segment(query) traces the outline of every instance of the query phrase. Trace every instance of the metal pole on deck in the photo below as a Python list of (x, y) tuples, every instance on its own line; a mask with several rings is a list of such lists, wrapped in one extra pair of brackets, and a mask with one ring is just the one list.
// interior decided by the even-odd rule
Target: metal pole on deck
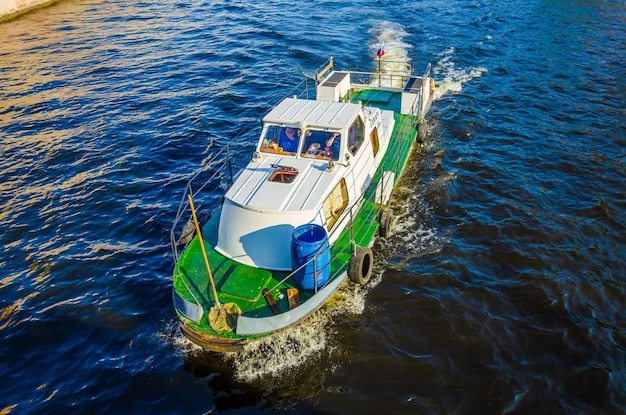
[(230, 176), (230, 180), (231, 186), (234, 182), (232, 166), (232, 162), (228, 144), (226, 145), (227, 161), (229, 169)]

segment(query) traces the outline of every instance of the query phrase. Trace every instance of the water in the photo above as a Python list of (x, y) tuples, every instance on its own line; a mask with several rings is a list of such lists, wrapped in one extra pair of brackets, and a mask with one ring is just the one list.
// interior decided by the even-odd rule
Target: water
[[(65, 0), (0, 26), (0, 244), (0, 357), (1, 382), (0, 413), (359, 413), (480, 414), (616, 414), (626, 412), (625, 164), (626, 160), (624, 3), (612, 1), (486, 1), (308, 2), (290, 1), (132, 2), (92, 0)], [(438, 82), (428, 143), (417, 149), (392, 201), (396, 219), (391, 239), (376, 244), (376, 278), (366, 289), (346, 285), (327, 307), (301, 326), (227, 359), (197, 349), (180, 336), (171, 302), (169, 232), (187, 178), (246, 123), (257, 118), (330, 55), (366, 67), (383, 41), (387, 58), (420, 68), (431, 62)], [(237, 165), (247, 162), (250, 145), (242, 142)]]

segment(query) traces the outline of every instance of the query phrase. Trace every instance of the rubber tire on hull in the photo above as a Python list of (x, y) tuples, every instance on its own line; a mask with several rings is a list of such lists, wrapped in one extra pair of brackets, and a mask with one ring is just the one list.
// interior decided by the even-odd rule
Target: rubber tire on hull
[(357, 246), (350, 259), (348, 274), (349, 278), (355, 283), (362, 285), (367, 284), (371, 277), (373, 266), (373, 254), (371, 248)]
[(388, 238), (391, 234), (391, 227), (393, 223), (394, 218), (393, 213), (391, 209), (385, 208), (381, 213), (380, 221), (379, 226), (379, 236), (383, 238)]
[(417, 142), (421, 144), (422, 143), (424, 143), (427, 133), (427, 128), (426, 121), (424, 121), (418, 125), (417, 132)]
[(183, 247), (183, 248), (187, 246), (188, 243), (192, 240), (195, 235), (195, 227), (193, 222), (191, 218), (184, 226), (182, 231), (181, 232), (181, 236), (179, 240), (179, 246)]

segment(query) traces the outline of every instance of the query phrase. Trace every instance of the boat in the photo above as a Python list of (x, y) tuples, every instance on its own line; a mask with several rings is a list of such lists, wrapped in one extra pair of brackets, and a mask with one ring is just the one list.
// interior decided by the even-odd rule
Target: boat
[(332, 57), (314, 73), (315, 98), (308, 98), (309, 88), (299, 95), (290, 95), (280, 101), (263, 117), (255, 148), (245, 166), (236, 174), (232, 174), (232, 150), (226, 145), (188, 181), (170, 233), (175, 264), (173, 272), (173, 302), (182, 332), (189, 340), (207, 350), (226, 353), (240, 351), (247, 345), (299, 323), (323, 306), (344, 283), (366, 285), (370, 280), (375, 259), (372, 248), (376, 239), (390, 236), (393, 214), (388, 205), (395, 185), (403, 171), (415, 143), (423, 140), (426, 133), (425, 117), (431, 106), (435, 84), (430, 75), (430, 63), (422, 75), (414, 75), (412, 69), (395, 72), (381, 70), (379, 58), (378, 69), (363, 71), (351, 69), (339, 70)]

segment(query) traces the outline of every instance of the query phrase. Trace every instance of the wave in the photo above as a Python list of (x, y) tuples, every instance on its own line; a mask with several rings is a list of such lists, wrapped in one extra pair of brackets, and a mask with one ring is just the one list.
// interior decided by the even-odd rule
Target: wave
[(462, 89), (464, 84), (476, 78), (481, 77), (488, 70), (483, 67), (473, 67), (468, 69), (458, 68), (454, 60), (456, 50), (452, 46), (439, 54), (440, 58), (433, 69), (433, 76), (436, 82), (436, 87), (433, 99), (438, 100), (449, 94), (459, 93)]

